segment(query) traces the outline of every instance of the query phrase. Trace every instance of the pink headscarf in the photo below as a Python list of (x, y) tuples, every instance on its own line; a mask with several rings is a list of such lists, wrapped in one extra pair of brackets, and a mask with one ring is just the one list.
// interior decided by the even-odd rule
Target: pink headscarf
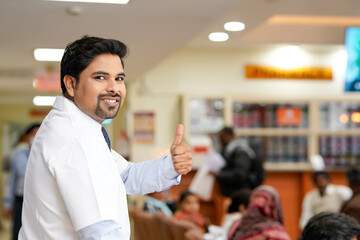
[(243, 240), (247, 239), (258, 240), (272, 239), (281, 240), (290, 240), (290, 238), (286, 232), (283, 226), (283, 219), (281, 205), (278, 193), (273, 187), (269, 186), (261, 186), (253, 190), (247, 211), (243, 217), (239, 225), (236, 229), (232, 236), (229, 237), (229, 239), (234, 240)]

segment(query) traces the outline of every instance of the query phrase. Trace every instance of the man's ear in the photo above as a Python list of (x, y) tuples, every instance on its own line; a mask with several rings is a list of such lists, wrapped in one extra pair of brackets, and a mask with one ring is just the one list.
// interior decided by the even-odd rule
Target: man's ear
[(69, 75), (65, 75), (63, 80), (64, 82), (64, 84), (67, 90), (67, 92), (69, 96), (74, 97), (74, 95), (76, 84), (76, 79), (73, 77)]

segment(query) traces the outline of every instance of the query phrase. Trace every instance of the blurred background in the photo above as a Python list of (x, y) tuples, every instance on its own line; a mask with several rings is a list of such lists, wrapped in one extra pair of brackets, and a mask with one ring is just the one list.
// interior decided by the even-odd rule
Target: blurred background
[[(60, 95), (59, 59), (36, 60), (34, 54), (37, 48), (58, 49), (59, 57), (67, 44), (85, 35), (96, 36), (121, 40), (129, 46), (129, 53), (125, 60), (127, 95), (124, 105), (117, 118), (105, 124), (112, 140), (113, 148), (131, 161), (137, 162), (166, 154), (174, 136), (177, 123), (183, 123), (185, 127), (185, 140), (191, 145), (194, 156), (194, 171), (202, 165), (206, 154), (213, 145), (217, 149), (216, 133), (224, 126), (233, 126), (237, 136), (246, 138), (262, 157), (267, 171), (267, 183), (285, 191), (279, 191), (283, 202), (291, 201), (293, 206), (284, 209), (286, 229), (293, 238), (299, 233), (298, 220), (301, 209), (301, 201), (306, 191), (312, 187), (309, 173), (314, 170), (310, 160), (321, 156), (327, 169), (335, 176), (335, 181), (346, 183), (343, 171), (360, 163), (360, 113), (359, 52), (360, 2), (356, 0), (196, 0), (192, 1), (180, 0), (131, 0), (125, 4), (69, 2), (34, 0), (1, 0), (0, 5), (0, 153), (1, 160), (8, 154), (26, 125), (43, 119), (50, 110), (54, 96)], [(0, 197), (4, 196), (7, 175), (1, 172)], [(2, 225), (6, 230), (8, 222), (2, 220)], [(224, 25), (229, 22), (237, 22), (234, 26)]]

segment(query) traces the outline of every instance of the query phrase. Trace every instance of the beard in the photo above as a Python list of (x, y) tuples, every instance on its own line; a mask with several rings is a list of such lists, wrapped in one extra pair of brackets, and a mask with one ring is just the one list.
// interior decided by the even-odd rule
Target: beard
[[(95, 111), (95, 115), (100, 118), (103, 119), (111, 119), (116, 117), (120, 109), (121, 103), (122, 103), (122, 99), (121, 95), (117, 94), (112, 94), (114, 95), (108, 94), (102, 94), (98, 96), (98, 100), (97, 105)], [(110, 107), (106, 109), (100, 106), (101, 98), (104, 97), (118, 97), (120, 98), (119, 103), (117, 107)]]

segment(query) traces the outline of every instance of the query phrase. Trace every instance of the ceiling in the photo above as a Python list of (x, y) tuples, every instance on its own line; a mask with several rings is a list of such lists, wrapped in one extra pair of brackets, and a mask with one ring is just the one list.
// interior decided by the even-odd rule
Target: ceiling
[[(360, 0), (354, 0), (170, 0), (131, 0), (128, 5), (52, 2), (40, 0), (0, 0), (0, 102), (12, 103), (29, 102), (36, 93), (32, 86), (32, 82), (35, 73), (46, 71), (49, 67), (58, 72), (60, 63), (36, 62), (33, 57), (33, 49), (39, 47), (64, 48), (66, 44), (79, 38), (85, 34), (121, 40), (129, 46), (130, 52), (125, 61), (128, 80), (139, 78), (157, 64), (175, 51), (185, 47), (208, 48), (241, 48), (245, 47), (288, 43), (315, 46), (331, 46), (343, 44), (346, 27), (350, 25), (360, 25)], [(242, 21), (247, 25), (244, 31), (230, 34), (229, 42), (216, 43), (208, 41), (208, 33), (216, 31), (223, 31), (223, 24), (228, 21)], [(68, 7), (78, 7), (82, 8), (82, 13), (76, 16), (68, 14)], [(43, 95), (56, 93), (40, 93)]]

